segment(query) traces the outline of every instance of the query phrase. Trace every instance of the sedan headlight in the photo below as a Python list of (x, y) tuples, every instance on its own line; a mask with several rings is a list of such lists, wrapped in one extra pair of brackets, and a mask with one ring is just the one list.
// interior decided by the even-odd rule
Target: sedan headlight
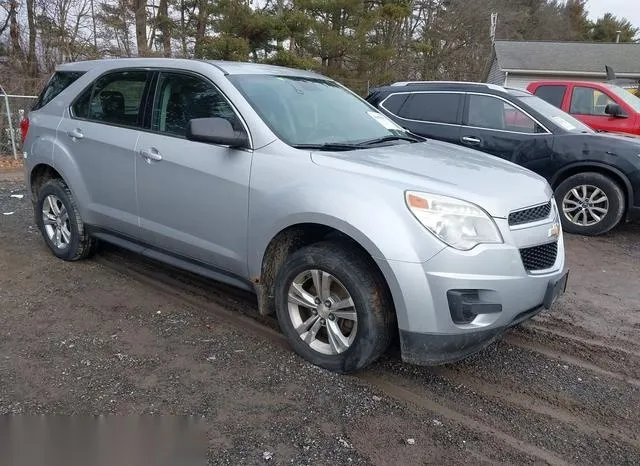
[(488, 243), (499, 244), (503, 243), (503, 239), (493, 219), (481, 208), (471, 203), (453, 198), (425, 193), (408, 191), (405, 196), (408, 208), (422, 225), (433, 234), (451, 247), (461, 250), (470, 250), (479, 244)]

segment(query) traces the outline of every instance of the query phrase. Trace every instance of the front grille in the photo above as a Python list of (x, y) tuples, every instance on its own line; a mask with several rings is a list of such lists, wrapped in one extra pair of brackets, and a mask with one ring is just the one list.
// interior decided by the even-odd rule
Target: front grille
[(520, 225), (533, 222), (547, 218), (551, 211), (551, 200), (545, 204), (510, 213), (508, 217), (508, 222), (510, 226)]
[(553, 242), (537, 246), (520, 249), (520, 253), (524, 267), (528, 271), (535, 271), (544, 270), (552, 267), (556, 260), (558, 247), (557, 242)]

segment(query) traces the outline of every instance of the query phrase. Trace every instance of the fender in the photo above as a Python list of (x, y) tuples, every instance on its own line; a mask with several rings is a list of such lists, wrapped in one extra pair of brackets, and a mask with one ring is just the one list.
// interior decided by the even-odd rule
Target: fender
[[(294, 190), (286, 189), (264, 196), (253, 196), (250, 211), (248, 247), (248, 266), (250, 277), (260, 277), (264, 255), (270, 242), (282, 231), (292, 226), (302, 224), (315, 224), (330, 227), (348, 236), (360, 244), (376, 262), (391, 260), (418, 263), (426, 261), (446, 247), (431, 241), (424, 241), (425, 235), (430, 235), (411, 214), (404, 204), (404, 195), (402, 190), (376, 183), (368, 191), (373, 194), (365, 199), (355, 191), (350, 190), (347, 185), (337, 182), (335, 186), (344, 186), (339, 190), (316, 185), (297, 186)], [(397, 203), (392, 204), (382, 199), (397, 199)], [(375, 196), (376, 190), (387, 195)], [(273, 218), (279, 219), (274, 223)]]
[(586, 169), (593, 168), (597, 168), (601, 171), (613, 173), (623, 181), (628, 200), (628, 206), (634, 206), (634, 197), (633, 188), (627, 176), (620, 170), (610, 165), (593, 161), (581, 161), (572, 163), (564, 167), (560, 170), (551, 178), (550, 183), (554, 187), (559, 179), (563, 178), (564, 174), (577, 168)]
[[(446, 247), (442, 244), (434, 247), (435, 242), (414, 240), (429, 234), (407, 211), (406, 219), (402, 219), (402, 211), (385, 206), (377, 211), (386, 222), (382, 223), (374, 217), (375, 228), (371, 229), (368, 222), (371, 222), (370, 205), (363, 200), (345, 199), (344, 193), (323, 193), (327, 203), (317, 207), (319, 212), (300, 211), (286, 216), (280, 221), (267, 227), (267, 222), (252, 220), (250, 224), (248, 267), (258, 299), (260, 312), (265, 315), (273, 312), (274, 301), (270, 291), (274, 276), (268, 269), (263, 271), (263, 262), (273, 239), (288, 228), (303, 224), (313, 224), (329, 227), (347, 236), (356, 242), (373, 258), (389, 287), (398, 319), (402, 322), (406, 321), (406, 304), (396, 275), (392, 267), (393, 258), (399, 258), (406, 262), (418, 263), (429, 259)], [(337, 215), (337, 211), (345, 206), (365, 212), (365, 215), (354, 215), (347, 221)], [(290, 198), (302, 199), (302, 205), (305, 200), (293, 193)], [(332, 202), (340, 197), (341, 203)], [(333, 205), (336, 209), (327, 209)], [(288, 250), (285, 244), (283, 251)], [(421, 255), (429, 253), (428, 257)], [(368, 206), (370, 210), (363, 210)]]
[(71, 191), (76, 201), (76, 204), (85, 223), (91, 224), (93, 219), (88, 208), (90, 201), (89, 193), (77, 163), (69, 151), (65, 144), (61, 143), (60, 138), (56, 138), (53, 149), (52, 166), (61, 176)]
[(31, 187), (32, 181), (32, 173), (34, 168), (39, 165), (45, 165), (53, 167), (53, 153), (55, 145), (55, 138), (45, 134), (43, 137), (39, 137), (31, 143), (26, 141), (31, 144), (25, 144), (24, 152), (26, 156), (25, 164), (27, 168), (27, 177), (26, 181), (28, 186)]

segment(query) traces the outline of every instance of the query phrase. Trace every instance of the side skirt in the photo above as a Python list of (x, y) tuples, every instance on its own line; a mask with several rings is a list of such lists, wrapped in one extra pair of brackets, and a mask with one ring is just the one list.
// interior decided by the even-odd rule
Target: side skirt
[(224, 271), (199, 261), (169, 252), (126, 237), (115, 232), (96, 227), (86, 226), (87, 230), (91, 236), (103, 241), (128, 250), (146, 257), (189, 272), (205, 277), (209, 278), (218, 282), (254, 293), (255, 289), (253, 285), (250, 281)]

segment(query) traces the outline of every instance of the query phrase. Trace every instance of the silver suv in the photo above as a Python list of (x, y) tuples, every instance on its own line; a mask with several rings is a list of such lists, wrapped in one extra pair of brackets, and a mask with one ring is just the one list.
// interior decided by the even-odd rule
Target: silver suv
[(25, 168), (38, 226), (52, 252), (63, 260), (88, 258), (99, 239), (256, 293), (261, 314), (276, 313), (281, 328), (296, 352), (314, 364), (338, 372), (353, 372), (373, 362), (398, 335), (403, 360), (420, 365), (453, 362), (482, 349), (508, 328), (549, 307), (566, 288), (563, 237), (551, 189), (543, 178), (514, 164), (465, 148), (420, 138), (405, 131), (359, 97), (332, 80), (311, 72), (245, 63), (146, 58), (79, 62), (59, 66), (30, 112), (25, 141)]

